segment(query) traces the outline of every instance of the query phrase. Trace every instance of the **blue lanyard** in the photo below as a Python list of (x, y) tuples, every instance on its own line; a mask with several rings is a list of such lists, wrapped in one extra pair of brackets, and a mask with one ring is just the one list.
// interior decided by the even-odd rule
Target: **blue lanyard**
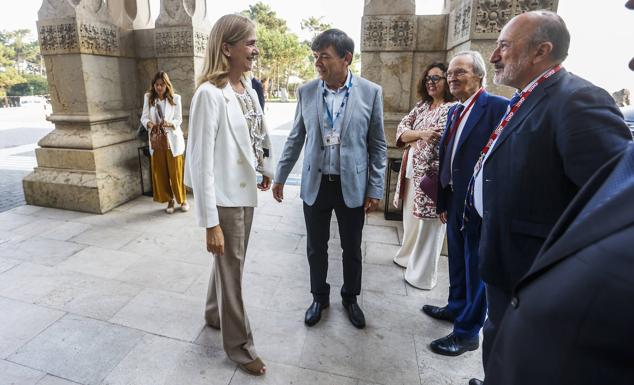
[(334, 129), (334, 124), (336, 120), (341, 114), (349, 97), (352, 84), (352, 75), (350, 75), (350, 81), (348, 82), (347, 89), (341, 104), (335, 116), (333, 117), (332, 113), (329, 108), (326, 100), (327, 92), (326, 85), (323, 81), (324, 92), (323, 90), (323, 99), (325, 106), (327, 114), (329, 124), (331, 129)]

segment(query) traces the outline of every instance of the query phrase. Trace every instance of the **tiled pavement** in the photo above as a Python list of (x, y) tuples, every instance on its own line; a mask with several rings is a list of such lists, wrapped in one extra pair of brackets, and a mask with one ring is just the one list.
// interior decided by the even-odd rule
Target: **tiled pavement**
[(0, 214), (0, 384), (61, 385), (65, 384), (178, 385), (322, 384), (327, 385), (466, 384), (471, 376), (481, 377), (480, 350), (455, 358), (438, 357), (429, 351), (428, 342), (451, 331), (449, 325), (425, 317), (418, 310), (423, 303), (443, 304), (447, 295), (447, 260), (442, 256), (438, 287), (431, 291), (417, 291), (404, 283), (402, 270), (391, 262), (402, 232), (395, 222), (384, 221), (379, 213), (370, 214), (365, 228), (362, 305), (369, 325), (363, 331), (351, 327), (336, 296), (342, 281), (336, 223), (332, 223), (331, 259), (329, 280), (332, 285), (331, 305), (320, 323), (310, 329), (303, 325), (303, 313), (311, 300), (305, 251), (305, 230), (297, 187), (288, 185), (284, 204), (273, 202), (270, 193), (261, 193), (253, 228), (244, 277), (247, 310), (254, 332), (256, 349), (270, 368), (264, 377), (247, 377), (223, 354), (219, 332), (205, 327), (202, 312), (211, 258), (203, 249), (203, 231), (196, 227), (192, 211), (168, 216), (146, 196), (136, 199), (104, 215), (97, 215), (23, 205)]

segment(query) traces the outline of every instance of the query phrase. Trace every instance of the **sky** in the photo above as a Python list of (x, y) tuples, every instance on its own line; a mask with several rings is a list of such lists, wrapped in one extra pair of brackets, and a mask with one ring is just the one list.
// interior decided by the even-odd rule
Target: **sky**
[[(634, 93), (634, 72), (627, 68), (630, 58), (634, 57), (634, 13), (624, 7), (626, 0), (607, 0), (598, 2), (591, 0), (559, 0), (558, 12), (566, 22), (571, 34), (571, 45), (568, 58), (563, 65), (570, 71), (589, 80), (612, 93), (623, 88), (627, 88)], [(301, 20), (313, 16), (322, 16), (324, 21), (347, 32), (355, 41), (358, 48), (360, 40), (361, 19), (365, 0), (263, 0), (282, 18), (286, 20), (290, 30), (305, 39), (300, 27)], [(0, 30), (11, 30), (26, 28), (34, 31), (38, 12), (43, 0), (21, 0), (0, 12)], [(209, 17), (212, 23), (223, 14), (242, 11), (258, 0), (233, 0), (229, 1), (207, 0)], [(440, 14), (443, 0), (416, 0), (416, 14)], [(153, 15), (157, 16), (159, 0), (150, 0), (154, 10)]]

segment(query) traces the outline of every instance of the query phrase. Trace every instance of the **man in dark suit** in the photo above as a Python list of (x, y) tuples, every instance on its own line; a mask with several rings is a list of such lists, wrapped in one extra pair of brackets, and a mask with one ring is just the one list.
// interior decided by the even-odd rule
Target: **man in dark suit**
[(256, 91), (258, 98), (258, 100), (262, 110), (264, 111), (265, 101), (264, 89), (262, 84), (259, 80), (254, 77), (251, 80), (252, 88)]
[(493, 347), (486, 372), (486, 385), (527, 384), (555, 385), (564, 384), (587, 385), (601, 384), (620, 385), (632, 384), (634, 377), (634, 352), (631, 347), (634, 336), (634, 274), (634, 143), (630, 145), (624, 156), (618, 156), (599, 170), (574, 199), (552, 231), (530, 270), (516, 286)]
[(480, 244), (480, 271), (487, 289), (488, 317), (484, 329), (483, 361), (486, 369), (490, 350), (507, 305), (512, 301), (512, 289), (532, 265), (549, 232), (579, 189), (601, 165), (623, 150), (631, 140), (631, 136), (614, 101), (606, 91), (568, 72), (560, 66), (567, 55), (570, 37), (564, 22), (557, 14), (546, 11), (532, 11), (514, 17), (502, 30), (490, 59), (495, 69), (494, 81), (521, 90), (510, 112), (503, 120), (503, 124), (477, 164), (474, 173), (472, 202), (482, 218), (482, 230)]
[(475, 164), (486, 142), (508, 107), (508, 99), (490, 94), (484, 89), (486, 78), (486, 67), (481, 55), (475, 51), (465, 51), (457, 54), (451, 61), (446, 75), (450, 91), (460, 103), (449, 109), (447, 126), (440, 143), (439, 191), (437, 208), (441, 221), (448, 224), (447, 228), (450, 286), (448, 304), (443, 307), (424, 305), (422, 311), (431, 317), (454, 322), (453, 333), (432, 342), (430, 346), (434, 353), (451, 356), (456, 356), (479, 347), (479, 333), (484, 322), (486, 311), (486, 302), (484, 285), (478, 271), (478, 252), (480, 221), (474, 219), (463, 224), (464, 203), (468, 184)]

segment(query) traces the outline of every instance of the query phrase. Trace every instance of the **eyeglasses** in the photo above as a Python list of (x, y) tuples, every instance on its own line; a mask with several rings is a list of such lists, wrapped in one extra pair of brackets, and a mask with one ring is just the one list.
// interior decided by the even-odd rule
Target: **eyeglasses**
[(427, 76), (424, 78), (424, 82), (425, 84), (431, 82), (435, 84), (442, 79), (446, 79), (447, 78), (437, 75), (433, 75), (431, 76)]
[(458, 78), (463, 76), (469, 72), (463, 69), (457, 69), (454, 71), (448, 71), (446, 74), (447, 78)]

